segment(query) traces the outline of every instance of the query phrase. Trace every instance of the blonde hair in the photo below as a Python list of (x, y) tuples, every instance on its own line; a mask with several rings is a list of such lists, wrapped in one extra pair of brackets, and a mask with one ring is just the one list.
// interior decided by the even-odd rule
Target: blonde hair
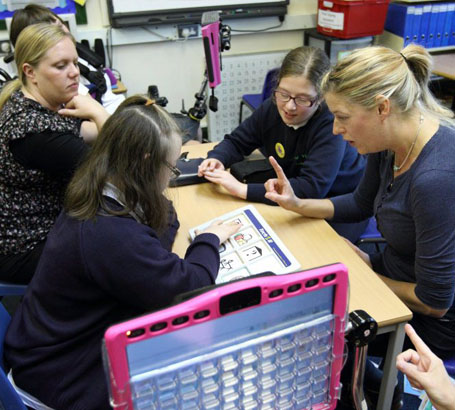
[(28, 26), (22, 30), (17, 40), (14, 54), (18, 75), (18, 79), (10, 82), (4, 86), (0, 95), (0, 110), (4, 105), (14, 91), (18, 90), (22, 86), (26, 85), (26, 77), (22, 68), (25, 63), (27, 63), (34, 67), (38, 65), (49, 49), (65, 38), (70, 38), (75, 43), (74, 39), (71, 34), (64, 31), (61, 27), (47, 23), (41, 23)]
[(377, 103), (376, 99), (377, 95), (383, 95), (391, 100), (400, 113), (406, 115), (416, 108), (434, 115), (442, 122), (450, 126), (455, 127), (454, 113), (437, 102), (428, 88), (432, 65), (432, 60), (429, 54), (423, 47), (412, 44), (404, 48), (400, 53), (386, 47), (376, 46), (356, 50), (338, 62), (322, 80), (321, 89), (324, 94), (331, 93), (337, 94), (351, 102), (371, 110)]

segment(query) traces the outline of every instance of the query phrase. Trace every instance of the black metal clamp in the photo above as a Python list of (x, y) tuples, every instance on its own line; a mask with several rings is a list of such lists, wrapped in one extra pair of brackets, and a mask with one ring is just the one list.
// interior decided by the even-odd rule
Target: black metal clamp
[(362, 310), (355, 310), (349, 314), (349, 321), (345, 333), (345, 337), (349, 346), (351, 346), (355, 349), (353, 371), (351, 383), (352, 391), (351, 391), (354, 403), (356, 409), (360, 410), (364, 410), (368, 409), (364, 395), (363, 388), (363, 384), (365, 368), (367, 357), (368, 344), (375, 339), (378, 327), (377, 323), (369, 314)]

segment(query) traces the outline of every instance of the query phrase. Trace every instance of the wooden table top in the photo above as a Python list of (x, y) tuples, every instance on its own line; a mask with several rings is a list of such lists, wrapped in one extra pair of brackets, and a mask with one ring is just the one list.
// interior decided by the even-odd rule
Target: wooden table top
[[(401, 301), (377, 276), (333, 229), (323, 220), (306, 218), (276, 206), (254, 203), (255, 207), (299, 262), (302, 269), (306, 269), (338, 262), (342, 262), (348, 267), (350, 282), (350, 295), (349, 310), (363, 309), (375, 319), (380, 327), (407, 321), (412, 317), (412, 313)], [(168, 196), (174, 203), (181, 225), (173, 249), (179, 256), (183, 257), (187, 248), (190, 244), (189, 229), (236, 209), (246, 206), (249, 202), (230, 196), (222, 188), (210, 183), (199, 184), (168, 189)], [(206, 152), (215, 144), (183, 146), (182, 151), (189, 151), (188, 158), (205, 157)]]
[(127, 88), (126, 87), (123, 83), (122, 81), (118, 80), (117, 83), (117, 87), (112, 89), (112, 92), (115, 94), (122, 94), (127, 92)]
[(440, 54), (436, 54), (432, 55), (433, 61), (433, 66), (432, 73), (455, 81), (455, 52)]

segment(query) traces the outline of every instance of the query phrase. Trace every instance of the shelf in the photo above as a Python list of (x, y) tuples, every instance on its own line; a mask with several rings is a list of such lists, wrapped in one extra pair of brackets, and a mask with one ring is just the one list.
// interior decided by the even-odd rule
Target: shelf
[[(393, 33), (389, 32), (385, 30), (382, 34), (376, 37), (376, 44), (381, 45), (392, 48), (396, 51), (401, 51), (404, 47), (404, 38)], [(454, 45), (450, 46), (440, 47), (434, 47), (426, 50), (430, 53), (442, 51), (448, 51), (455, 50), (455, 46)]]

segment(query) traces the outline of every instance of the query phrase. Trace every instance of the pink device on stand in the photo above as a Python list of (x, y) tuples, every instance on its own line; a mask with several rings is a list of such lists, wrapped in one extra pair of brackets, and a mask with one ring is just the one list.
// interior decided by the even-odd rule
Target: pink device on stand
[(215, 87), (221, 83), (221, 52), (230, 49), (230, 27), (226, 25), (222, 25), (220, 19), (218, 11), (204, 12), (201, 21), (203, 42), (206, 64), (206, 68), (203, 81), (199, 90), (195, 95), (196, 100), (194, 106), (188, 110), (188, 116), (194, 120), (199, 121), (207, 115), (206, 95), (205, 91), (208, 83), (211, 90), (211, 94), (209, 100), (209, 109), (215, 113), (218, 109), (218, 101), (214, 94)]
[(111, 404), (115, 409), (257, 409), (334, 409), (340, 394), (339, 380), (343, 358), (344, 339), (347, 317), (348, 275), (346, 267), (340, 263), (285, 275), (260, 276), (203, 289), (185, 297), (191, 297), (168, 308), (110, 327), (104, 335), (103, 355), (110, 388)]
[(221, 25), (218, 12), (212, 12), (210, 13), (204, 13), (201, 24), (202, 26), (202, 33), (204, 49), (207, 66), (207, 74), (209, 82), (209, 87), (213, 89), (221, 83), (220, 60), (220, 40), (219, 36), (220, 30), (220, 25)]
[[(204, 50), (206, 62), (206, 68), (205, 79), (198, 94), (196, 94), (196, 100), (204, 99), (205, 102), (204, 89), (208, 83), (211, 90), (211, 95), (209, 101), (209, 108), (215, 113), (218, 109), (218, 101), (214, 93), (215, 87), (221, 83), (221, 52), (230, 49), (231, 30), (229, 26), (221, 24), (220, 16), (218, 11), (212, 11), (203, 13), (201, 21)], [(191, 118), (191, 110), (190, 115)]]

